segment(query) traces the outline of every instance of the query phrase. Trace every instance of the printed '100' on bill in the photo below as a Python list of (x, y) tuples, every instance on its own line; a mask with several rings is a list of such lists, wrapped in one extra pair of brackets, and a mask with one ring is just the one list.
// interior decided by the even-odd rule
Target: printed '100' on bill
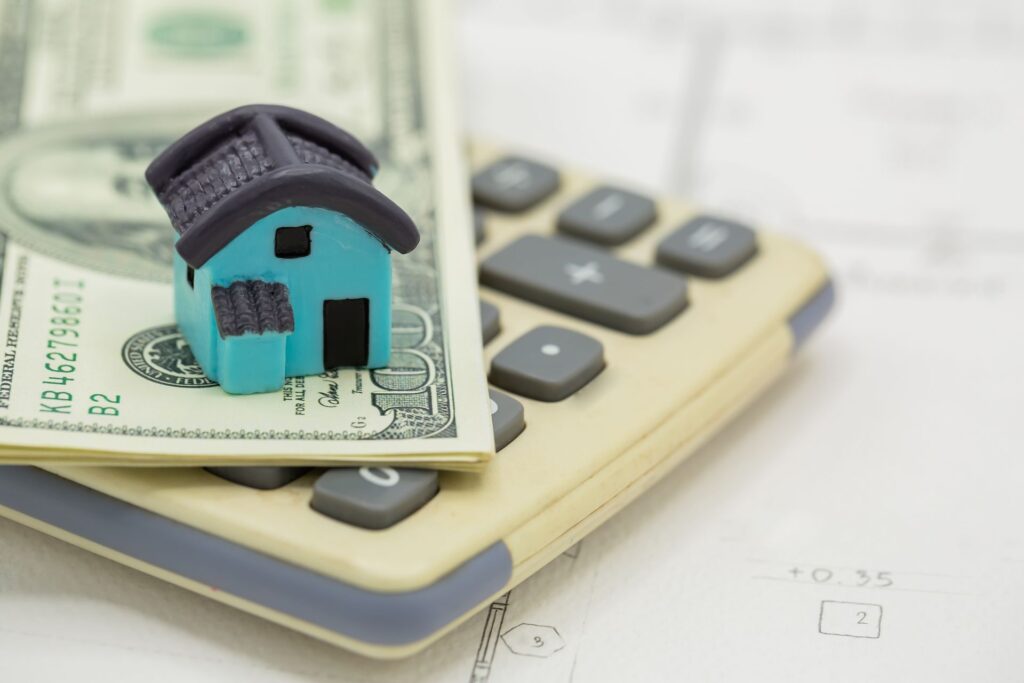
[[(3, 352), (0, 370), (0, 460), (7, 462), (193, 464), (381, 462), (473, 469), (494, 449), (480, 343), (473, 257), (448, 62), (443, 54), (445, 23), (438, 3), (401, 0), (216, 3), (215, 9), (180, 8), (174, 1), (46, 0), (30, 4), (0, 0), (0, 228), (4, 235), (0, 315)], [(382, 161), (377, 185), (415, 218), (423, 239), (413, 253), (394, 257), (394, 351), (389, 368), (371, 371), (348, 369), (288, 380), (282, 392), (247, 396), (229, 396), (205, 377), (174, 324), (170, 275), (173, 230), (142, 177), (145, 166), (167, 143), (215, 113), (248, 102), (274, 102), (307, 109), (357, 133)]]

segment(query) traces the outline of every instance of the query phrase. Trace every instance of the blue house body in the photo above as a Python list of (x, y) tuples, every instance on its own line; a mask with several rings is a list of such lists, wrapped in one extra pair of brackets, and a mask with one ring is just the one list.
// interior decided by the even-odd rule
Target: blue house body
[(370, 152), (351, 136), (318, 117), (287, 107), (254, 105), (227, 112), (188, 133), (152, 162), (146, 174), (178, 233), (174, 263), (175, 311), (179, 327), (204, 371), (230, 393), (253, 393), (279, 389), (287, 376), (318, 374), (339, 366), (380, 367), (387, 365), (391, 349), (391, 251), (409, 252), (420, 238), (411, 218), (371, 185), (378, 165)]

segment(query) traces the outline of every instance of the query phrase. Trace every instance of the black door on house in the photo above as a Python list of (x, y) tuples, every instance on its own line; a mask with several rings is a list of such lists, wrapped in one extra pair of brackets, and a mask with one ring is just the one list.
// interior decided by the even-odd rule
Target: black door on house
[(367, 364), (369, 347), (369, 302), (367, 298), (325, 300), (324, 305), (324, 370), (346, 366), (363, 366)]

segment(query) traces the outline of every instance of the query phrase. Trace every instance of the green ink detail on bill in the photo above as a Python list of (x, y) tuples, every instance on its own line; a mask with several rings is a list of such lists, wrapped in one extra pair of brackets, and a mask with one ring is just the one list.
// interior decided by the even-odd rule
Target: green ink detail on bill
[(324, 10), (332, 12), (346, 12), (352, 10), (352, 0), (321, 0), (321, 6)]
[(152, 23), (148, 33), (153, 44), (159, 48), (173, 52), (176, 56), (190, 58), (203, 58), (224, 56), (236, 50), (249, 40), (244, 20), (240, 17), (213, 12), (190, 11), (164, 14)]

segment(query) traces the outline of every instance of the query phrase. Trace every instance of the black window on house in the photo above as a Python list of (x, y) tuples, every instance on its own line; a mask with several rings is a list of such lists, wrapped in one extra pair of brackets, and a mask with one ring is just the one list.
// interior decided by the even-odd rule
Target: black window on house
[(311, 241), (310, 237), (312, 226), (306, 225), (305, 226), (283, 227), (277, 229), (275, 235), (275, 255), (279, 258), (296, 258), (308, 256), (311, 251)]
[(193, 266), (187, 265), (186, 277), (189, 287), (194, 289), (195, 272)]

